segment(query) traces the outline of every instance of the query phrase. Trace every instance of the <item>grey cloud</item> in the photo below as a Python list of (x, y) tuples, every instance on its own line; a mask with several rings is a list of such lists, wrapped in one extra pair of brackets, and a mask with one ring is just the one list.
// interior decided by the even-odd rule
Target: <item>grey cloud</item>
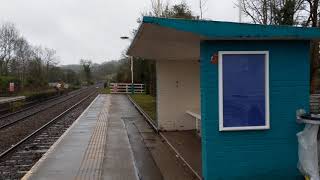
[[(0, 23), (7, 21), (13, 22), (24, 36), (34, 45), (41, 45), (56, 49), (61, 59), (61, 64), (69, 64), (78, 63), (80, 58), (89, 58), (98, 63), (108, 60), (116, 59), (120, 58), (124, 49), (128, 46), (129, 42), (120, 39), (119, 37), (125, 35), (129, 35), (133, 29), (139, 27), (136, 21), (142, 12), (146, 11), (150, 5), (150, 0), (1, 0), (0, 13)], [(233, 0), (208, 0), (208, 10), (205, 14), (207, 18), (219, 20), (237, 21), (237, 12), (233, 7)], [(198, 1), (194, 0), (187, 0), (187, 3), (191, 4), (193, 10), (198, 14)], [(178, 1), (171, 1), (172, 4)]]

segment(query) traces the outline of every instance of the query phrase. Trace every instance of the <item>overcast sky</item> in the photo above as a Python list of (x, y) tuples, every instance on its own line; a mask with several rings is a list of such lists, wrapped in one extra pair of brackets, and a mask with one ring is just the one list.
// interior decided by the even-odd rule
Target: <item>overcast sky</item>
[[(4, 22), (11, 22), (15, 24), (23, 36), (33, 45), (41, 45), (55, 49), (60, 59), (60, 64), (78, 64), (80, 58), (90, 59), (94, 62), (99, 63), (110, 60), (115, 60), (120, 58), (123, 51), (129, 44), (129, 40), (121, 40), (119, 36), (127, 36), (131, 34), (131, 30), (138, 27), (137, 20), (142, 12), (147, 12), (150, 8), (150, 0), (1, 0), (0, 11), (0, 24)], [(213, 20), (238, 21), (238, 11), (234, 4), (236, 0), (208, 0), (207, 7), (204, 17)], [(197, 16), (199, 13), (198, 0), (186, 0)], [(171, 0), (170, 3), (180, 2), (177, 0)]]

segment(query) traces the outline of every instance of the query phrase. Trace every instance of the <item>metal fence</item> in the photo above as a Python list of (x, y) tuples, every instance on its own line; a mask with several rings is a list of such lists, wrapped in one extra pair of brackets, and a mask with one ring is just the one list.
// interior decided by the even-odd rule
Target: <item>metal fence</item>
[[(119, 93), (128, 94), (132, 92), (132, 84), (130, 83), (110, 83), (110, 85), (111, 93), (115, 93), (113, 94)], [(133, 84), (134, 92), (135, 93), (136, 93), (140, 94), (145, 92), (144, 85), (145, 84)]]

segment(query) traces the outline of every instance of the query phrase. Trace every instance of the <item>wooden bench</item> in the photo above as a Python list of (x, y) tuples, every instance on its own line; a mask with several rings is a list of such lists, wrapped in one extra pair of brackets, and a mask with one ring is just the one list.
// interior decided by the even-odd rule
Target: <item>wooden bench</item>
[(201, 115), (200, 110), (187, 110), (186, 113), (194, 118), (195, 118), (195, 123), (196, 123), (195, 127), (196, 127), (197, 134), (201, 137)]

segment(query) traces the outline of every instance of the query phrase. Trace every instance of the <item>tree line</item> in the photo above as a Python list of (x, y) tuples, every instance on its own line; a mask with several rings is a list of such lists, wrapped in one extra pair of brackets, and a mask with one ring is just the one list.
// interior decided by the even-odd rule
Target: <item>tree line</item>
[[(33, 46), (23, 37), (12, 23), (5, 23), (0, 26), (0, 94), (3, 90), (4, 82), (13, 81), (17, 81), (22, 88), (39, 87), (46, 86), (48, 82), (55, 82), (61, 80), (68, 83), (75, 84), (81, 84), (81, 82), (92, 83), (95, 81), (104, 82), (131, 82), (130, 63), (129, 59), (124, 54), (123, 59), (105, 62), (101, 64), (94, 64), (91, 60), (85, 59), (80, 60), (80, 64), (67, 66), (58, 66), (59, 59), (54, 49), (38, 46)], [(319, 0), (240, 0), (238, 6), (247, 19), (250, 23), (270, 25), (283, 25), (313, 27), (319, 28), (320, 24), (319, 19)], [(207, 4), (207, 0), (199, 0), (200, 16), (196, 15), (185, 1), (172, 5), (162, 0), (151, 0), (151, 5), (150, 10), (141, 14), (141, 16), (150, 16), (172, 18), (195, 19), (205, 19), (204, 13), (211, 8)], [(156, 95), (156, 74), (155, 61), (136, 58), (134, 60), (134, 82), (146, 84), (147, 92), (152, 95)], [(311, 55), (312, 59), (311, 68), (311, 88), (312, 92), (318, 91), (320, 73), (319, 52), (319, 42), (315, 40), (312, 44), (312, 51)], [(132, 36), (137, 32), (134, 28)]]
[[(121, 59), (116, 61), (110, 61), (99, 64), (92, 63), (92, 61), (88, 59), (81, 59), (79, 64), (67, 66), (58, 66), (59, 62), (59, 57), (54, 49), (40, 46), (31, 45), (26, 38), (21, 35), (15, 25), (11, 23), (5, 23), (0, 26), (0, 94), (7, 92), (9, 82), (15, 82), (16, 86), (22, 89), (40, 89), (47, 86), (49, 82), (65, 81), (64, 82), (78, 85), (82, 83), (91, 84), (96, 81), (101, 82), (105, 81), (112, 82), (131, 82), (130, 64), (128, 60), (125, 56)], [(161, 1), (156, 1), (162, 3), (156, 5), (153, 0), (153, 5), (151, 10), (141, 14), (151, 16), (181, 18), (192, 19), (196, 18), (187, 4), (183, 2), (183, 3), (172, 5), (166, 4)], [(151, 60), (135, 59), (134, 68), (134, 80), (138, 83), (143, 83), (147, 85), (147, 91), (154, 95), (156, 87), (155, 62)]]
[(9, 83), (14, 81), (16, 89), (39, 89), (48, 86), (48, 82), (54, 82), (60, 80), (72, 83), (79, 83), (79, 79), (77, 75), (74, 71), (58, 67), (59, 59), (55, 50), (51, 48), (45, 47), (38, 45), (31, 45), (25, 37), (21, 34), (13, 23), (6, 22), (0, 25), (0, 94), (7, 94)]

